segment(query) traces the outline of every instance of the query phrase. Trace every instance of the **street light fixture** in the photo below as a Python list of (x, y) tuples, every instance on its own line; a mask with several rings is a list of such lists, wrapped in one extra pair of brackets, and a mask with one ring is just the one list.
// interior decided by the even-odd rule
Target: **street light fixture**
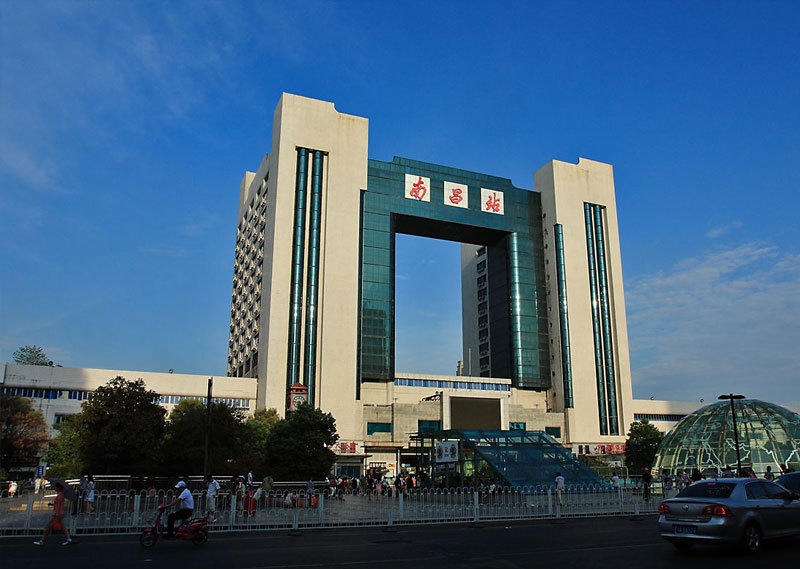
[(739, 443), (735, 409), (734, 404), (734, 400), (744, 399), (745, 395), (732, 394), (725, 394), (717, 396), (719, 400), (730, 400), (731, 410), (733, 421), (734, 440), (735, 444), (738, 471), (737, 472), (737, 476), (742, 476), (742, 468), (741, 464)]

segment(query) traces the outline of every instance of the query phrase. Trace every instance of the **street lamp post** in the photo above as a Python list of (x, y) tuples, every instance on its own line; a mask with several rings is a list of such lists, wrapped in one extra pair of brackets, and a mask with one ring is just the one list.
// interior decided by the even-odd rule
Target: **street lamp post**
[(733, 400), (744, 399), (745, 395), (732, 394), (725, 394), (717, 396), (719, 400), (730, 400), (731, 409), (733, 424), (734, 439), (737, 461), (737, 475), (742, 477), (742, 468), (741, 464), (739, 443), (738, 436), (738, 431), (736, 419), (736, 414)]
[(203, 471), (204, 477), (210, 474), (209, 467), (209, 452), (211, 428), (211, 416), (212, 410), (211, 405), (212, 401), (213, 377), (208, 379), (208, 385), (206, 403), (205, 437), (204, 444), (204, 462)]

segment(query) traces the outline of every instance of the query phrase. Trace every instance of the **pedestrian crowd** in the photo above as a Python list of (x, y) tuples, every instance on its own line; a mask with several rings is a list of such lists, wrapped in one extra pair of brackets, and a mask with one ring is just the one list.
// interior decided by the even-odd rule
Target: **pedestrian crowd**
[[(255, 514), (257, 503), (263, 499), (270, 506), (289, 508), (317, 507), (321, 493), (332, 499), (341, 499), (346, 495), (362, 495), (370, 500), (379, 496), (389, 497), (412, 496), (418, 491), (431, 489), (434, 481), (425, 473), (413, 473), (404, 470), (393, 476), (383, 472), (370, 470), (363, 476), (329, 475), (323, 488), (315, 489), (314, 480), (310, 476), (305, 484), (305, 492), (298, 493), (297, 489), (275, 492), (275, 483), (271, 475), (264, 476), (260, 484), (255, 482), (252, 472), (232, 477), (225, 488), (211, 475), (206, 476), (202, 488), (206, 515), (209, 522), (216, 521), (220, 496), (235, 502), (235, 510), (237, 517)], [(8, 481), (8, 496), (14, 497), (24, 492), (44, 493), (48, 487), (56, 491), (53, 501), (48, 504), (54, 508), (40, 539), (33, 543), (42, 547), (50, 533), (61, 531), (65, 534), (64, 546), (73, 542), (63, 518), (67, 512), (65, 501), (71, 502), (71, 514), (90, 514), (96, 511), (96, 498), (95, 481), (93, 475), (83, 474), (75, 487), (59, 479), (48, 480), (44, 477), (30, 478), (22, 483), (15, 480)], [(665, 497), (671, 497), (695, 482), (708, 478), (719, 479), (738, 477), (758, 477), (751, 467), (736, 469), (727, 465), (720, 471), (714, 467), (704, 473), (697, 469), (685, 469), (672, 472), (665, 470), (659, 478)], [(168, 516), (168, 533), (173, 533), (175, 523), (190, 518), (195, 508), (194, 499), (188, 485), (189, 478), (185, 477), (175, 484), (176, 496), (166, 507), (181, 506)], [(566, 479), (559, 471), (553, 479), (556, 503), (562, 506), (566, 487)], [(653, 478), (651, 469), (646, 467), (641, 470), (643, 500), (650, 500)], [(479, 489), (482, 494), (492, 495), (500, 489), (495, 481), (486, 479), (479, 482)], [(144, 479), (147, 498), (156, 498), (158, 494), (154, 478)], [(612, 488), (621, 489), (621, 479), (616, 471), (610, 478)], [(762, 478), (773, 481), (776, 475), (768, 465)], [(795, 471), (789, 467), (779, 464), (779, 475)]]

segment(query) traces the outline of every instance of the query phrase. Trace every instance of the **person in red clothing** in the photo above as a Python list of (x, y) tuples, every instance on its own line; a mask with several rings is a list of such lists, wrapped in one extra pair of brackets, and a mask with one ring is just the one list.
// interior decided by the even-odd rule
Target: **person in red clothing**
[(41, 539), (34, 542), (34, 545), (43, 546), (45, 540), (51, 531), (63, 530), (66, 540), (60, 545), (68, 545), (73, 543), (66, 525), (63, 523), (64, 507), (64, 497), (62, 484), (57, 483), (54, 486), (58, 493), (53, 503), (53, 515), (46, 525)]

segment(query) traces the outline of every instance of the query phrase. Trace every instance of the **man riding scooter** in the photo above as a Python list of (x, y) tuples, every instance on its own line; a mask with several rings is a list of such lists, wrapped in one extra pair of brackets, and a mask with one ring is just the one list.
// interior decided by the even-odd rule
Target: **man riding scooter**
[(168, 529), (167, 538), (174, 538), (174, 528), (175, 520), (184, 520), (190, 518), (193, 512), (194, 506), (193, 498), (190, 491), (186, 486), (185, 481), (180, 481), (175, 485), (175, 489), (180, 489), (182, 490), (176, 499), (161, 507), (165, 509), (180, 503), (179, 509), (168, 516)]

